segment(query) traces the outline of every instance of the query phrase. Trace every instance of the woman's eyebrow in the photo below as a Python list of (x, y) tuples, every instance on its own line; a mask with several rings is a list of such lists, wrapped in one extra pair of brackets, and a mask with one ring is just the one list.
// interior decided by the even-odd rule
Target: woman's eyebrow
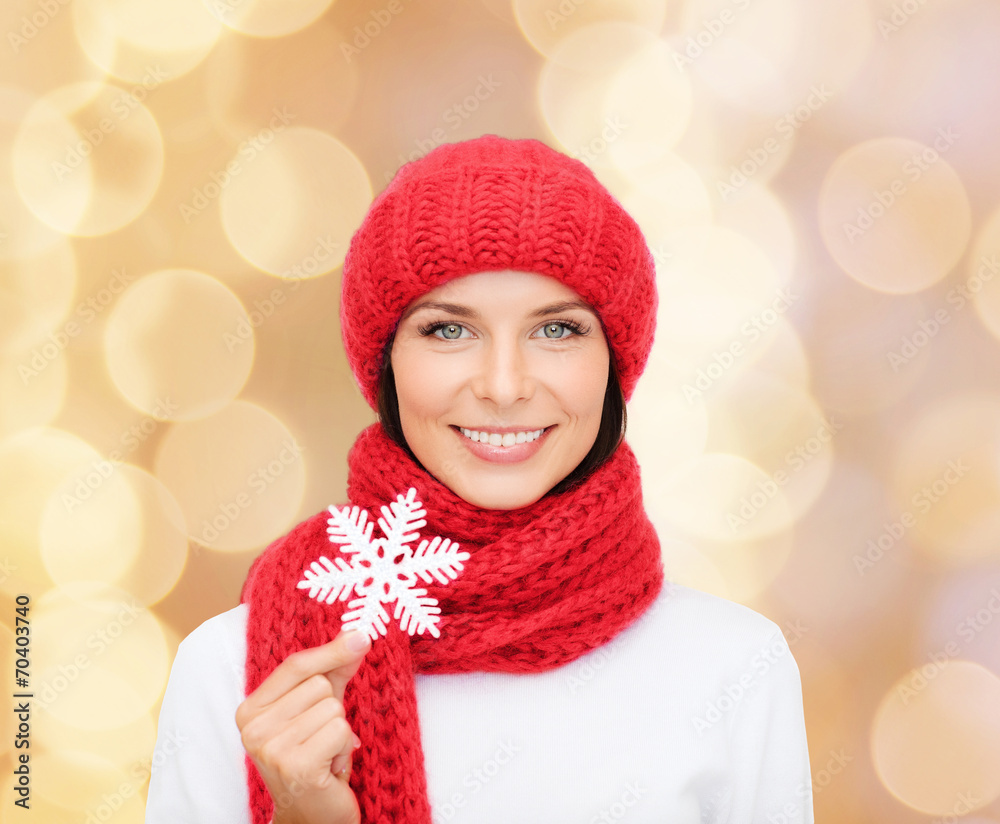
[[(470, 319), (476, 319), (480, 318), (480, 313), (470, 307), (459, 304), (443, 302), (428, 301), (415, 304), (408, 308), (403, 314), (400, 322), (415, 312), (424, 309), (431, 309)], [(593, 313), (592, 307), (582, 301), (574, 300), (555, 303), (540, 308), (530, 313), (529, 317), (540, 317), (558, 313), (573, 309), (583, 310)]]
[(573, 301), (566, 301), (553, 304), (543, 307), (531, 313), (530, 317), (536, 317), (559, 313), (573, 309), (578, 309), (594, 313), (593, 308), (583, 301), (575, 300)]
[(400, 319), (400, 323), (412, 314), (419, 310), (430, 309), (438, 310), (446, 313), (468, 318), (475, 319), (479, 317), (479, 313), (473, 309), (464, 305), (441, 302), (427, 301), (411, 305), (403, 314)]

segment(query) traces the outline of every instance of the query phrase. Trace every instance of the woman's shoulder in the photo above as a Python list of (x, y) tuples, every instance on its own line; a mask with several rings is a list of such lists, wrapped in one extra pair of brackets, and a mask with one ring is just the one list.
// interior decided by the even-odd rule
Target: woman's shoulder
[(242, 677), (246, 643), (246, 627), (248, 608), (246, 604), (240, 604), (235, 607), (205, 620), (180, 642), (176, 658), (188, 667), (198, 667), (209, 664), (214, 669), (221, 663), (229, 664)]
[(748, 606), (711, 593), (672, 581), (666, 580), (659, 596), (649, 610), (660, 616), (660, 620), (675, 625), (680, 619), (689, 631), (706, 639), (719, 634), (736, 635), (749, 641), (764, 640), (782, 631), (777, 623)]
[(788, 650), (788, 643), (780, 625), (750, 607), (707, 592), (666, 580), (658, 597), (630, 630), (637, 643), (655, 648), (660, 662), (699, 661), (722, 672), (733, 667), (743, 667), (760, 655), (781, 656)]
[(181, 643), (193, 642), (198, 643), (205, 640), (221, 637), (230, 637), (241, 634), (245, 628), (247, 607), (244, 603), (238, 605), (226, 611), (213, 616), (205, 620), (189, 634)]

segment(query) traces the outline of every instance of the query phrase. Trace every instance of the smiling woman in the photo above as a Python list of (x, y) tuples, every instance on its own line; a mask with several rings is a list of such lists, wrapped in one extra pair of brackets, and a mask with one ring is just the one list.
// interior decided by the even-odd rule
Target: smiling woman
[(638, 463), (625, 438), (625, 406), (650, 355), (657, 308), (653, 259), (637, 224), (585, 166), (537, 142), (488, 136), (439, 148), (402, 168), (373, 204), (351, 242), (342, 275), (340, 319), (345, 351), (361, 392), (380, 419), (360, 433), (348, 456), (348, 504), (307, 518), (255, 560), (237, 607), (206, 622), (180, 645), (161, 709), (159, 741), (191, 740), (151, 776), (146, 822), (385, 824), (614, 821), (684, 824), (812, 823), (812, 795), (798, 669), (779, 627), (751, 609), (666, 581), (658, 536), (644, 508)]
[(439, 286), (405, 311), (391, 346), (391, 368), (383, 374), (382, 387), (395, 386), (401, 438), (424, 468), (462, 498), (486, 509), (515, 509), (534, 503), (570, 474), (592, 449), (599, 431), (609, 379), (609, 350), (597, 314), (568, 287), (544, 275), (506, 270), (467, 275)]

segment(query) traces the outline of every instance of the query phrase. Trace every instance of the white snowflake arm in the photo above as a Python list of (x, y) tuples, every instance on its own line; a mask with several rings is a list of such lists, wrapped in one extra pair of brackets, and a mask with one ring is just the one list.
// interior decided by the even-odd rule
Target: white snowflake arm
[(356, 506), (352, 507), (345, 506), (342, 510), (330, 505), (329, 510), (331, 516), (328, 520), (329, 541), (344, 545), (341, 548), (343, 552), (352, 553), (364, 551), (370, 548), (374, 523), (368, 521), (368, 512)]
[(426, 513), (421, 503), (415, 499), (416, 489), (411, 486), (406, 496), (398, 495), (396, 501), (381, 507), (382, 516), (377, 523), (385, 536), (386, 544), (393, 547), (400, 547), (418, 539), (419, 535), (416, 531), (427, 524), (423, 518)]
[(448, 539), (437, 536), (431, 540), (423, 539), (415, 551), (407, 566), (409, 571), (415, 572), (426, 582), (430, 583), (433, 577), (442, 584), (447, 584), (451, 580), (456, 579), (459, 571), (463, 569), (463, 562), (470, 557), (469, 552), (459, 551), (459, 544)]
[(336, 600), (347, 600), (357, 583), (362, 583), (367, 575), (367, 570), (354, 568), (343, 559), (338, 557), (333, 561), (322, 555), (319, 560), (311, 563), (310, 568), (304, 571), (304, 579), (298, 582), (297, 588), (309, 590), (308, 596), (331, 605)]
[(342, 614), (342, 630), (347, 631), (358, 631), (367, 634), (373, 641), (386, 634), (389, 616), (378, 598), (368, 597), (362, 597), (351, 601), (348, 605), (350, 609)]
[(393, 618), (399, 622), (402, 629), (411, 635), (422, 634), (428, 630), (433, 637), (440, 637), (440, 632), (437, 627), (441, 610), (437, 605), (437, 601), (432, 597), (427, 597), (427, 590), (419, 589), (406, 589), (399, 594)]

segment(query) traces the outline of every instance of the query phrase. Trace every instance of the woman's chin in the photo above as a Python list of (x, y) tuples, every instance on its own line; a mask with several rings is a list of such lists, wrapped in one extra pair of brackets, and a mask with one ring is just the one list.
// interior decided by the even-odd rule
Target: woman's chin
[(451, 487), (454, 492), (465, 501), (482, 509), (509, 510), (519, 509), (533, 504), (546, 494), (552, 486), (544, 483), (528, 483), (522, 478), (512, 478), (503, 480), (495, 478), (482, 478), (468, 483), (461, 483)]

